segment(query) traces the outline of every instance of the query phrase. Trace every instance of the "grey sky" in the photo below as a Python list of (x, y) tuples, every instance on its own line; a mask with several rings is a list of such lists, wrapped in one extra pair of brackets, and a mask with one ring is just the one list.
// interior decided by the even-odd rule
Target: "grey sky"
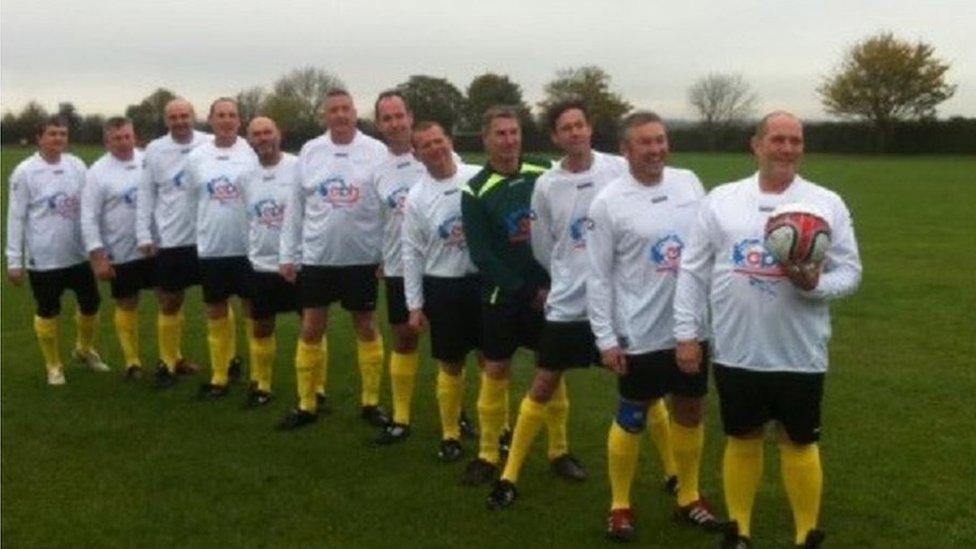
[(891, 30), (903, 38), (924, 40), (934, 46), (939, 57), (952, 61), (949, 80), (959, 85), (956, 95), (940, 107), (939, 116), (976, 115), (976, 1), (727, 1), (613, 1), (455, 0), (405, 1), (173, 0), (166, 2), (136, 0), (55, 1), (3, 0), (0, 20), (2, 109), (18, 110), (31, 98), (54, 110), (59, 101), (72, 101), (82, 113), (117, 114), (158, 87), (166, 87), (189, 98), (201, 109), (213, 98), (256, 85), (266, 86), (293, 68), (312, 65), (332, 71), (345, 81), (366, 115), (374, 95), (418, 73), (447, 78), (463, 91), (474, 76), (489, 71), (505, 74), (520, 85), (531, 104), (541, 99), (543, 86), (561, 68), (591, 64), (602, 66), (612, 77), (613, 87), (637, 107), (656, 109), (667, 117), (694, 117), (686, 102), (686, 89), (697, 78), (711, 71), (741, 72), (760, 94), (760, 109), (787, 108), (807, 118), (826, 118), (814, 90), (822, 76), (838, 64), (844, 51), (857, 39), (881, 30)]

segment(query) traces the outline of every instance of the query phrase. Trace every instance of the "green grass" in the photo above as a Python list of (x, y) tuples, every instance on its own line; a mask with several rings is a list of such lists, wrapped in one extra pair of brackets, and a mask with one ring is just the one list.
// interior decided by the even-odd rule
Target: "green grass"
[[(146, 383), (124, 384), (117, 374), (94, 374), (72, 366), (65, 388), (47, 388), (31, 325), (33, 307), (28, 291), (2, 282), (2, 435), (2, 541), (11, 546), (185, 547), (236, 546), (261, 547), (319, 546), (482, 545), (600, 546), (609, 490), (605, 477), (605, 438), (616, 398), (612, 375), (596, 369), (571, 373), (571, 446), (589, 467), (592, 478), (583, 485), (568, 485), (551, 477), (538, 440), (521, 478), (522, 498), (510, 512), (485, 511), (486, 489), (465, 489), (456, 483), (462, 465), (444, 466), (434, 460), (438, 429), (432, 364), (425, 359), (417, 383), (413, 437), (401, 447), (374, 449), (365, 443), (374, 433), (357, 418), (358, 377), (348, 316), (335, 310), (331, 332), (329, 386), (337, 411), (320, 423), (301, 432), (281, 434), (270, 428), (294, 399), (293, 353), (297, 319), (280, 318), (275, 383), (278, 400), (265, 410), (241, 411), (241, 387), (223, 402), (201, 403), (190, 400), (201, 378), (183, 379), (175, 389), (160, 394)], [(831, 546), (976, 546), (976, 406), (976, 276), (976, 161), (971, 157), (887, 157), (815, 155), (807, 159), (804, 174), (842, 193), (853, 212), (864, 264), (864, 282), (858, 294), (833, 306), (834, 334), (824, 407), (823, 451), (826, 481), (821, 521)], [(715, 540), (672, 523), (668, 500), (659, 489), (660, 470), (646, 439), (634, 494), (643, 545), (709, 547)], [(785, 546), (791, 542), (792, 523), (780, 482), (775, 445), (768, 443), (765, 476), (754, 511), (754, 536), (762, 547)], [(694, 169), (709, 186), (750, 173), (753, 162), (745, 155), (675, 154), (673, 164)], [(710, 395), (702, 487), (721, 508), (719, 467), (722, 442), (714, 395)], [(185, 344), (188, 355), (204, 363), (207, 355), (199, 289), (190, 293)], [(155, 356), (154, 299), (144, 293), (141, 330), (144, 361), (152, 365)], [(100, 346), (107, 361), (117, 366), (121, 357), (111, 324), (107, 290), (100, 325)], [(531, 359), (519, 354), (512, 398), (513, 412), (531, 374)], [(3, 191), (10, 171), (29, 150), (2, 149)], [(67, 314), (61, 324), (62, 352), (68, 354), (74, 331)], [(466, 408), (472, 413), (476, 377), (469, 370)], [(90, 162), (99, 151), (84, 148), (79, 152)], [(73, 299), (65, 298), (65, 313), (74, 312)], [(388, 382), (384, 378), (383, 400), (388, 403)]]

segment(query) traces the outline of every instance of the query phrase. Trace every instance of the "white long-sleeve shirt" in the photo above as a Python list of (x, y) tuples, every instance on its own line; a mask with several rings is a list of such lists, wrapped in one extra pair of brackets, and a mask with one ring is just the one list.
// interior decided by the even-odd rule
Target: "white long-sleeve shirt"
[[(240, 178), (244, 198), (249, 229), (248, 257), (255, 271), (262, 272), (278, 272), (281, 232), (287, 210), (298, 185), (298, 161), (297, 156), (284, 152), (278, 163), (273, 166), (259, 166), (242, 174)], [(295, 257), (291, 261), (296, 264), (301, 257)]]
[[(349, 144), (335, 144), (327, 133), (306, 143), (299, 154), (299, 169), (301, 185), (294, 208), (289, 208), (283, 233), (281, 253), (284, 258), (292, 258), (300, 247), (303, 264), (325, 266), (369, 265), (380, 262), (383, 224), (380, 199), (372, 180), (374, 172), (390, 154), (385, 146), (377, 140), (358, 132)], [(292, 239), (295, 234), (301, 234), (301, 242)], [(296, 223), (301, 225), (300, 231), (292, 229)]]
[(457, 278), (478, 272), (470, 258), (465, 238), (461, 208), (461, 186), (465, 184), (480, 171), (480, 167), (458, 163), (454, 176), (441, 180), (434, 179), (428, 172), (411, 190), (406, 201), (402, 234), (402, 249), (405, 295), (408, 309), (419, 309), (424, 305), (423, 280), (424, 275), (449, 278)]
[(200, 258), (246, 256), (248, 247), (248, 224), (240, 184), (239, 175), (258, 166), (257, 156), (243, 138), (237, 138), (231, 147), (217, 147), (213, 141), (202, 144), (190, 153), (185, 170), (185, 183), (195, 198), (196, 210), (196, 239), (197, 251)]
[[(673, 298), (677, 275), (690, 230), (705, 192), (697, 176), (689, 170), (666, 167), (660, 182), (653, 185), (645, 185), (637, 181), (629, 172), (609, 184), (593, 201), (590, 211), (592, 226), (587, 249), (591, 266), (587, 287), (590, 322), (600, 350), (620, 345), (629, 354), (638, 354), (674, 348), (673, 323)], [(704, 306), (697, 314), (704, 315)]]
[(426, 173), (424, 165), (416, 159), (412, 152), (399, 155), (389, 155), (375, 171), (373, 181), (382, 204), (381, 210), (383, 219), (382, 258), (384, 276), (403, 276), (403, 269), (401, 253), (401, 229), (403, 221), (403, 214), (407, 196), (411, 189)]
[(202, 132), (194, 131), (191, 141), (185, 144), (176, 142), (169, 133), (149, 143), (145, 150), (143, 176), (139, 189), (136, 222), (136, 235), (139, 245), (154, 243), (161, 248), (168, 248), (194, 245), (196, 241), (194, 202), (187, 196), (187, 187), (185, 183), (185, 163), (191, 151), (200, 145), (212, 140), (212, 135)]
[[(759, 371), (825, 372), (828, 365), (827, 344), (831, 333), (828, 300), (851, 294), (859, 285), (862, 269), (849, 211), (837, 194), (797, 176), (782, 193), (762, 193), (756, 174), (748, 178), (714, 188), (704, 202), (683, 257), (675, 302), (675, 336), (679, 339), (694, 339), (707, 328), (693, 312), (707, 302), (711, 304), (714, 360), (724, 365)], [(819, 208), (827, 214), (832, 237), (818, 286), (809, 292), (796, 288), (763, 244), (765, 223), (774, 209), (784, 203), (805, 203)]]
[(87, 260), (81, 232), (80, 219), (81, 194), (85, 179), (86, 166), (79, 158), (63, 152), (58, 162), (52, 164), (45, 161), (39, 153), (35, 153), (17, 165), (11, 174), (10, 181), (6, 252), (9, 269), (24, 268), (36, 271), (52, 270), (71, 266)]
[(143, 160), (141, 151), (136, 150), (130, 160), (121, 160), (109, 153), (104, 154), (88, 169), (85, 186), (82, 192), (81, 219), (82, 232), (87, 253), (101, 248), (105, 250), (112, 264), (121, 264), (144, 258), (137, 248), (136, 221), (139, 188), (143, 175)]
[(594, 151), (592, 164), (586, 171), (575, 173), (565, 170), (559, 162), (537, 179), (532, 198), (532, 210), (535, 214), (531, 234), (532, 249), (537, 261), (550, 273), (551, 285), (545, 307), (546, 320), (562, 322), (587, 320), (586, 284), (589, 268), (587, 253), (587, 239), (590, 225), (589, 208), (594, 197), (610, 182), (627, 172), (627, 163), (623, 158)]

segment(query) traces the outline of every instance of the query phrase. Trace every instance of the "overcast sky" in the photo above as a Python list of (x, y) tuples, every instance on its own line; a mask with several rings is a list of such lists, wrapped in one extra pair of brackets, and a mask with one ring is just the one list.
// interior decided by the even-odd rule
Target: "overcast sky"
[(792, 1), (786, 0), (709, 2), (693, 0), (660, 1), (436, 0), (421, 1), (127, 0), (64, 1), (3, 0), (0, 15), (2, 109), (18, 110), (31, 98), (53, 111), (60, 101), (72, 101), (81, 113), (117, 114), (161, 86), (188, 97), (201, 110), (212, 98), (257, 85), (266, 86), (293, 68), (311, 65), (331, 71), (343, 79), (361, 105), (362, 116), (377, 93), (417, 73), (446, 78), (463, 91), (473, 77), (488, 71), (505, 74), (522, 86), (526, 99), (534, 104), (558, 69), (593, 64), (604, 68), (612, 77), (612, 87), (637, 107), (655, 109), (668, 118), (693, 118), (686, 98), (687, 88), (698, 78), (710, 72), (740, 72), (760, 95), (759, 109), (788, 108), (807, 118), (826, 118), (814, 91), (819, 81), (840, 62), (843, 52), (858, 39), (881, 30), (891, 30), (903, 38), (929, 42), (939, 56), (952, 64), (948, 79), (959, 86), (954, 97), (940, 106), (939, 116), (976, 115), (976, 1)]

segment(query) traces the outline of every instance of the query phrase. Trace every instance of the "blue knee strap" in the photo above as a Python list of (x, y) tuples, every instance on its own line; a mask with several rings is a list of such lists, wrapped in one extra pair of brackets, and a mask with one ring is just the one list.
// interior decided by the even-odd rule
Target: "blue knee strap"
[(633, 434), (641, 433), (645, 429), (647, 422), (647, 403), (635, 402), (620, 398), (616, 418), (618, 425), (626, 431)]

